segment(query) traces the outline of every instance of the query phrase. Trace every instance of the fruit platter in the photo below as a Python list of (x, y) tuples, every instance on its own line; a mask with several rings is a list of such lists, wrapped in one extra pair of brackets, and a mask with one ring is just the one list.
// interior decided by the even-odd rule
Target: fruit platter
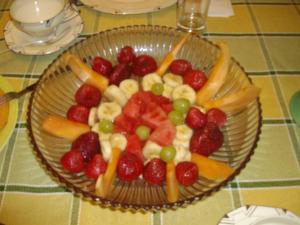
[(261, 122), (261, 113), (259, 101), (259, 89), (253, 85), (241, 66), (231, 57), (228, 45), (222, 42), (214, 44), (194, 34), (182, 32), (173, 28), (154, 26), (130, 26), (110, 30), (93, 35), (69, 48), (54, 60), (44, 72), (30, 101), (28, 113), (28, 128), (34, 151), (44, 167), (57, 181), (75, 194), (96, 203), (116, 208), (142, 210), (159, 210), (184, 206), (204, 198), (219, 190), (240, 173), (254, 152), (259, 137)]

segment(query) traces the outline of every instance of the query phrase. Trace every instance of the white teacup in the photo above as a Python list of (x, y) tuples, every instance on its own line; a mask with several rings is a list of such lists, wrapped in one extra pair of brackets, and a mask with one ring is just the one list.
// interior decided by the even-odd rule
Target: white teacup
[(10, 10), (10, 14), (13, 21), (18, 28), (22, 31), (34, 37), (41, 38), (48, 36), (56, 30), (58, 25), (64, 22), (69, 19), (66, 14), (66, 8), (70, 6), (67, 0), (15, 0), (12, 4)]

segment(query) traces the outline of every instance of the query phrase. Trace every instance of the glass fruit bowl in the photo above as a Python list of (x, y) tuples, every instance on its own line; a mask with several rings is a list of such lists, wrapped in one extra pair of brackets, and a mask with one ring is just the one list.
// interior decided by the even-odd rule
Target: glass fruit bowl
[[(121, 48), (127, 45), (132, 46), (137, 54), (148, 54), (154, 57), (159, 64), (165, 56), (185, 33), (174, 28), (155, 26), (130, 26), (110, 30), (93, 35), (71, 47), (55, 59), (42, 74), (37, 87), (31, 98), (28, 113), (28, 128), (31, 141), (38, 159), (59, 183), (75, 194), (99, 204), (116, 208), (153, 211), (180, 207), (202, 199), (217, 191), (224, 186), (237, 175), (243, 169), (253, 153), (258, 141), (261, 124), (261, 110), (258, 98), (250, 103), (241, 111), (227, 115), (228, 119), (222, 130), (224, 137), (224, 142), (222, 147), (211, 155), (210, 158), (226, 163), (234, 169), (234, 173), (225, 179), (219, 180), (212, 180), (201, 177), (192, 185), (187, 187), (180, 186), (179, 197), (176, 202), (167, 202), (166, 185), (150, 185), (142, 179), (138, 179), (132, 182), (124, 182), (118, 179), (114, 180), (110, 194), (104, 198), (95, 194), (95, 181), (88, 178), (82, 173), (72, 174), (65, 171), (60, 162), (62, 155), (70, 149), (71, 142), (62, 138), (56, 137), (42, 130), (42, 123), (48, 115), (65, 116), (70, 106), (75, 103), (74, 94), (83, 83), (63, 61), (63, 55), (71, 53), (77, 56), (90, 67), (92, 59), (96, 56), (101, 56), (109, 60), (115, 65), (117, 61), (117, 54)], [(200, 69), (208, 73), (216, 61), (220, 51), (216, 45), (193, 34), (189, 38), (178, 53), (177, 58), (187, 59), (195, 68)], [(217, 94), (217, 98), (232, 93), (241, 87), (251, 84), (243, 68), (231, 57), (227, 79)]]

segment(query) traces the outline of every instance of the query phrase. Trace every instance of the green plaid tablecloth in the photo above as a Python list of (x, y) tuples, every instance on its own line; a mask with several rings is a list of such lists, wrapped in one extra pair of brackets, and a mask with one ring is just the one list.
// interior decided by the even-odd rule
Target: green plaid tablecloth
[[(262, 89), (260, 97), (263, 113), (263, 124), (259, 142), (252, 159), (238, 177), (220, 191), (202, 201), (184, 208), (158, 213), (136, 213), (116, 211), (94, 205), (75, 196), (52, 180), (35, 158), (28, 139), (26, 128), (26, 113), (29, 96), (19, 99), (19, 117), (13, 133), (8, 143), (0, 153), (0, 223), (8, 225), (57, 225), (78, 224), (82, 225), (105, 224), (139, 225), (144, 224), (165, 225), (188, 224), (216, 225), (222, 216), (228, 212), (243, 205), (261, 205), (285, 208), (300, 216), (300, 130), (292, 119), (288, 107), (289, 100), (293, 93), (300, 89), (300, 0), (233, 0), (233, 7), (235, 15), (228, 18), (208, 18), (208, 29), (204, 36), (211, 41), (223, 40), (228, 43), (233, 57), (237, 59), (249, 74), (254, 83)], [(138, 15), (111, 15), (94, 11), (86, 6), (79, 5), (80, 13), (84, 22), (84, 30), (76, 41), (80, 40), (93, 33), (115, 27), (138, 24), (146, 24), (176, 26), (176, 9), (175, 5), (157, 12)], [(0, 55), (0, 72), (12, 85), (14, 89), (19, 90), (36, 81), (50, 62), (62, 51), (46, 56), (24, 56), (10, 52)], [(9, 19), (9, 8), (12, 0), (0, 0), (0, 50), (6, 49), (3, 30)]]

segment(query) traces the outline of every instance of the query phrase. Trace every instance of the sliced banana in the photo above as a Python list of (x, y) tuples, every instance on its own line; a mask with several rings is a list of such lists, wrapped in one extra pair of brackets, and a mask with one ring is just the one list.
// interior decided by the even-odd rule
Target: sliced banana
[(163, 85), (164, 89), (162, 94), (163, 96), (171, 99), (172, 97), (172, 95), (174, 88), (168, 85), (169, 84), (165, 84)]
[(94, 124), (98, 122), (97, 109), (97, 107), (92, 107), (89, 112), (88, 123), (89, 126), (93, 126)]
[(193, 88), (192, 89), (189, 85), (183, 84), (185, 85), (180, 85), (174, 88), (173, 92), (172, 93), (172, 99), (175, 100), (180, 98), (184, 98), (190, 101), (191, 104), (194, 104), (196, 100), (196, 93)]
[(184, 125), (180, 125), (176, 126), (176, 134), (175, 138), (179, 139), (177, 140), (189, 141), (193, 134), (193, 130), (189, 127), (187, 125), (183, 124)]
[(111, 157), (112, 153), (112, 148), (111, 144), (109, 140), (103, 140), (101, 141), (100, 142), (102, 155), (104, 160), (107, 161), (109, 161)]
[(105, 90), (104, 95), (105, 97), (111, 101), (115, 101), (116, 102), (121, 106), (124, 107), (128, 100), (125, 94), (118, 86), (114, 85), (111, 85)]
[(165, 83), (166, 84), (172, 87), (176, 87), (183, 84), (183, 80), (182, 76), (176, 75), (172, 73), (168, 73), (164, 75), (163, 78), (163, 79)]
[(98, 133), (99, 136), (99, 123), (98, 122), (94, 124), (91, 129), (92, 131)]
[(118, 133), (115, 133), (111, 135), (109, 139), (110, 143), (112, 148), (118, 148), (122, 151), (125, 150), (125, 149), (127, 145), (127, 141), (126, 137), (122, 134)]
[(174, 158), (175, 163), (177, 164), (179, 162), (184, 161), (185, 156), (187, 151), (188, 151), (185, 147), (181, 146), (177, 146), (175, 147), (176, 151), (176, 154)]
[(190, 140), (181, 140), (176, 138), (172, 141), (174, 142), (172, 143), (175, 148), (179, 147), (180, 146), (184, 147), (185, 148), (189, 149), (190, 144)]
[(119, 85), (119, 87), (124, 93), (127, 98), (127, 99), (131, 99), (129, 98), (135, 93), (139, 91), (139, 85), (137, 81), (132, 79), (125, 79), (127, 80), (123, 80)]
[(156, 143), (151, 141), (147, 141), (143, 149), (143, 154), (146, 159), (150, 159), (159, 157), (160, 152), (162, 148), (162, 146), (161, 146)]
[(191, 161), (192, 154), (191, 153), (189, 150), (187, 150), (185, 155), (183, 159), (185, 159), (182, 161)]
[(112, 121), (114, 121), (115, 118), (121, 114), (122, 110), (121, 106), (118, 103), (114, 102), (105, 102), (99, 105), (97, 113), (99, 119), (106, 119)]
[(106, 141), (109, 140), (112, 135), (111, 133), (106, 133), (99, 131), (98, 132), (100, 142), (106, 140)]
[(152, 87), (153, 84), (158, 83), (162, 83), (162, 79), (161, 78), (158, 74), (154, 73), (150, 73), (150, 74), (145, 75), (142, 80), (142, 87), (144, 91), (150, 91)]

